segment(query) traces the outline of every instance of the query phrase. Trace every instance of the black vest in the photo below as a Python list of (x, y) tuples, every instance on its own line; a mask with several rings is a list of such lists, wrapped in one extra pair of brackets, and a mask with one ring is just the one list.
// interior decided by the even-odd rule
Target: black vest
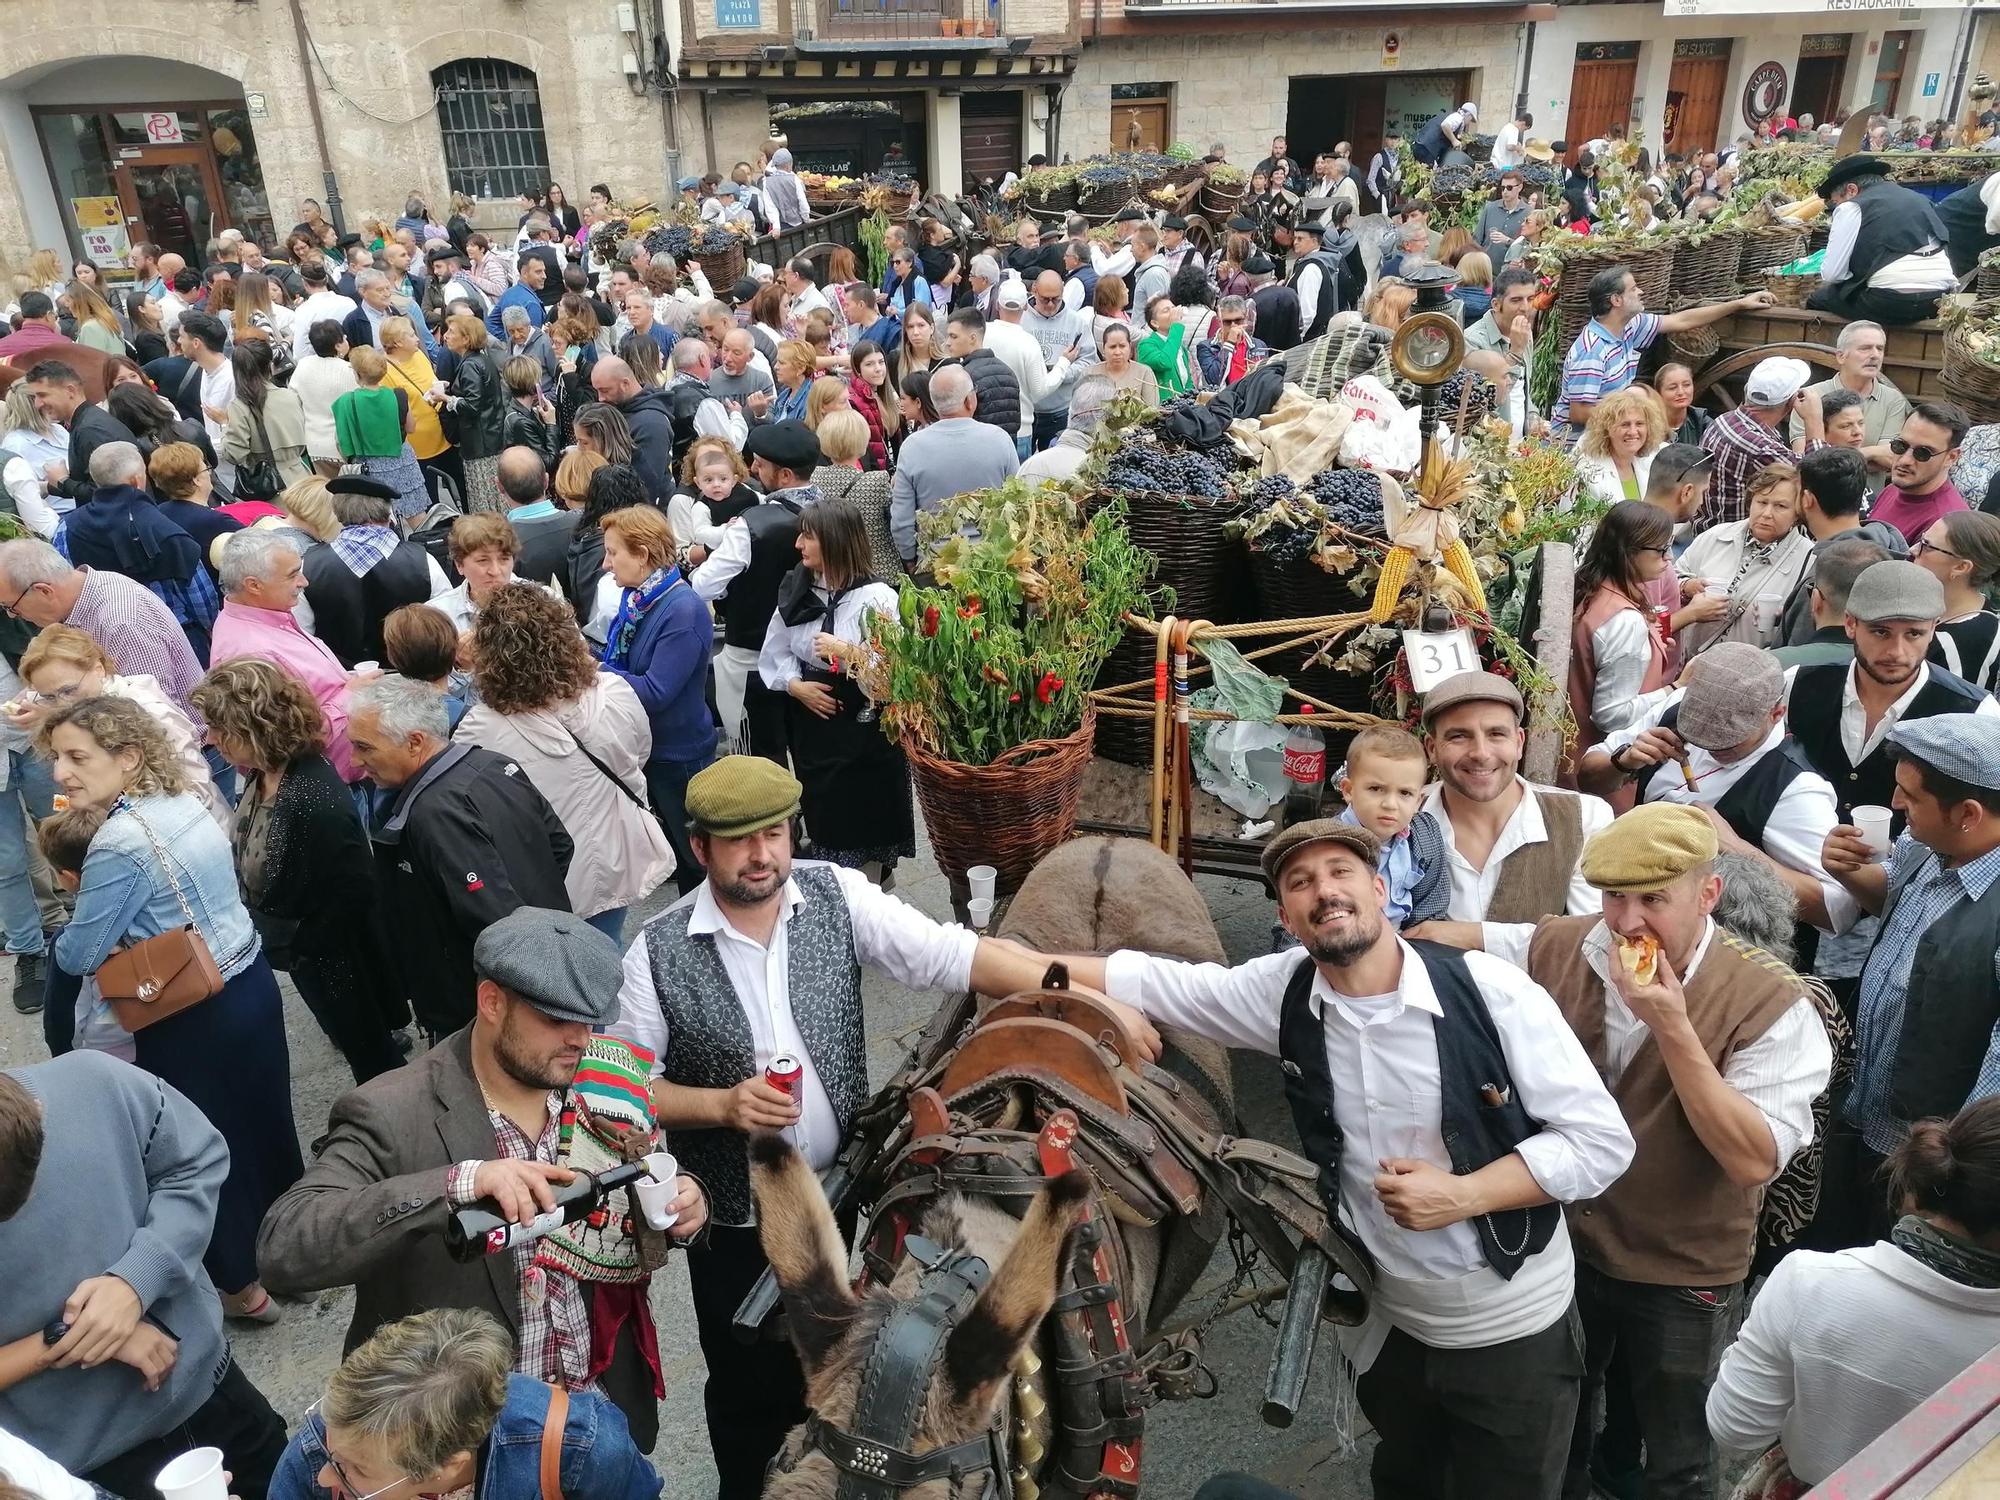
[(1443, 127), (1445, 119), (1454, 111), (1448, 109), (1433, 118), (1421, 128), (1412, 144), (1412, 153), (1420, 163), (1434, 166), (1440, 161), (1449, 148)]
[[(1958, 1113), (1979, 1074), (2000, 1014), (2000, 984), (1996, 984), (1994, 954), (2000, 947), (2000, 884), (1993, 885), (1978, 902), (1964, 898), (1923, 932), (1918, 941), (1910, 973), (1891, 1081), (1890, 1105), (1898, 1119), (1909, 1121)], [(1907, 887), (1892, 880), (1876, 941), (1880, 942)]]
[(688, 496), (707, 507), (713, 525), (720, 527), (744, 514), (762, 502), (762, 494), (745, 482), (738, 482), (729, 494), (719, 501), (709, 500), (696, 489), (683, 484), (676, 487), (675, 494)]
[(1927, 244), (1946, 245), (1948, 236), (1931, 202), (1916, 191), (1887, 180), (1878, 180), (1863, 187), (1857, 200), (1864, 215), (1850, 255), (1848, 275), (1844, 284), (1865, 288), (1870, 277), (1892, 261), (1924, 249)]
[(424, 603), (432, 596), (428, 555), (419, 544), (405, 540), (364, 575), (358, 578), (328, 542), (309, 546), (302, 560), (313, 611), (314, 632), (349, 669), (362, 660), (384, 661), (383, 624), (388, 614), (402, 605)]
[(1322, 280), (1322, 288), (1314, 319), (1300, 331), (1300, 342), (1308, 341), (1324, 333), (1331, 318), (1338, 309), (1340, 300), (1339, 263), (1331, 254), (1323, 249), (1295, 259), (1293, 272), (1287, 284), (1295, 293), (1302, 271), (1308, 266), (1318, 267)]
[(681, 461), (697, 436), (695, 421), (701, 405), (712, 397), (707, 383), (686, 376), (675, 380), (665, 391), (672, 427), (672, 448), (674, 471), (678, 474)]
[[(1787, 708), (1787, 720), (1792, 738), (1814, 768), (1832, 784), (1841, 820), (1847, 823), (1856, 805), (1889, 806), (1895, 789), (1893, 765), (1885, 752), (1886, 739), (1857, 766), (1849, 762), (1841, 740), (1840, 725), (1846, 675), (1859, 664), (1830, 663), (1799, 667), (1795, 673)], [(1933, 664), (1927, 682), (1901, 718), (1905, 722), (1945, 713), (1974, 713), (1987, 695), (1958, 677)], [(1894, 817), (1893, 831), (1900, 834), (1905, 818), (1899, 810)]]
[(790, 498), (791, 491), (780, 491), (743, 513), (743, 523), (749, 531), (752, 548), (750, 562), (729, 584), (722, 600), (725, 645), (753, 650), (760, 649), (776, 605), (781, 581), (799, 561), (795, 546), (801, 502)]
[(1296, 294), (1286, 284), (1274, 283), (1253, 291), (1250, 299), (1256, 309), (1255, 336), (1275, 352), (1291, 349), (1300, 343), (1300, 305)]
[(1093, 302), (1095, 290), (1099, 280), (1099, 275), (1093, 267), (1086, 264), (1078, 267), (1066, 275), (1066, 280), (1078, 282), (1082, 285), (1084, 294), (1080, 310), (1087, 315), (1093, 312)]
[(1985, 227), (1986, 209), (1980, 194), (1981, 183), (1977, 182), (1948, 197), (1936, 206), (1936, 213), (1946, 232), (1948, 253), (1955, 273), (1962, 277), (1975, 269), (1980, 253), (2000, 243), (2000, 236), (1989, 234)]
[[(1434, 943), (1416, 940), (1409, 945), (1425, 965), (1443, 1013), (1434, 1023), (1441, 1086), (1440, 1131), (1456, 1175), (1467, 1175), (1507, 1155), (1542, 1129), (1515, 1096), (1500, 1037), (1460, 951)], [(1281, 1011), (1279, 1041), (1285, 1089), (1305, 1153), (1319, 1168), (1317, 1184), (1330, 1221), (1338, 1221), (1340, 1201), (1339, 1165), (1345, 1140), (1336, 1120), (1332, 1082), (1326, 1058), (1323, 1021), (1309, 1005), (1315, 964), (1306, 958), (1299, 963), (1286, 990)], [(1480, 1216), (1473, 1224), (1488, 1266), (1509, 1281), (1527, 1258), (1547, 1247), (1561, 1218), (1561, 1208), (1553, 1203)], [(1501, 1104), (1487, 1103), (1488, 1091), (1497, 1091)]]

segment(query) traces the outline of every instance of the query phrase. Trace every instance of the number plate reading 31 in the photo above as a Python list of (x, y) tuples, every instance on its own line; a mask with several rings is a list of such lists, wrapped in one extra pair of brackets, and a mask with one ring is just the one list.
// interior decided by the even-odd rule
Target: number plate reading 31
[(1414, 690), (1419, 693), (1427, 693), (1441, 681), (1458, 673), (1479, 670), (1480, 662), (1469, 629), (1461, 628), (1449, 632), (1431, 633), (1420, 631), (1403, 631), (1403, 646)]

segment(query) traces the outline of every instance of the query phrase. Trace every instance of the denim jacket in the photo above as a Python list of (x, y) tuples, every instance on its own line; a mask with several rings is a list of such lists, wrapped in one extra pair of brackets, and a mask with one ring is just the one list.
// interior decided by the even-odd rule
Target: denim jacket
[[(596, 1394), (571, 1391), (560, 1465), (560, 1488), (564, 1500), (655, 1500), (662, 1490), (662, 1478), (632, 1441), (624, 1416), (613, 1404)], [(538, 1380), (516, 1373), (509, 1375), (507, 1393), (500, 1416), (478, 1456), (475, 1500), (538, 1500), (542, 1431), (552, 1389)], [(319, 1423), (309, 1421), (291, 1438), (270, 1482), (266, 1500), (332, 1500), (331, 1493), (317, 1482), (326, 1459)]]
[(114, 947), (187, 925), (187, 918), (140, 819), (172, 862), (181, 893), (225, 981), (248, 969), (259, 953), (259, 941), (240, 897), (230, 844), (199, 796), (180, 794), (134, 798), (130, 810), (115, 811), (92, 842), (85, 862), (73, 918), (55, 942), (56, 963), (74, 976), (94, 973)]

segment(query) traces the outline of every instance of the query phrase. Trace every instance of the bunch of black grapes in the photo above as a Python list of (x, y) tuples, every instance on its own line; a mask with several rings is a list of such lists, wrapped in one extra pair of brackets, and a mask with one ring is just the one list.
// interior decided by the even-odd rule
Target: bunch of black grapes
[(1315, 475), (1305, 492), (1323, 507), (1332, 522), (1350, 531), (1368, 535), (1383, 535), (1386, 529), (1381, 476), (1369, 470), (1332, 468)]
[(1220, 500), (1227, 494), (1226, 471), (1218, 461), (1201, 453), (1172, 450), (1155, 443), (1128, 441), (1112, 454), (1105, 481), (1110, 489), (1128, 491), (1150, 491)]

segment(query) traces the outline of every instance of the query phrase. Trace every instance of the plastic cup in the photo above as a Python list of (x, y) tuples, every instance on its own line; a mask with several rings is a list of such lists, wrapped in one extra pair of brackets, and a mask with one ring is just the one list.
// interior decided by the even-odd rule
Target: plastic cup
[(181, 1454), (159, 1471), (154, 1482), (164, 1500), (229, 1500), (228, 1485), (223, 1469), (224, 1455), (219, 1447), (200, 1447)]
[(356, 662), (349, 675), (359, 676), (377, 673), (381, 670), (379, 662), (372, 660)]
[(974, 901), (983, 899), (988, 902), (989, 908), (994, 897), (997, 878), (997, 869), (989, 865), (977, 865), (967, 869), (966, 874), (969, 898)]
[(975, 929), (983, 931), (989, 925), (992, 913), (993, 901), (991, 897), (974, 897), (968, 901), (968, 916)]
[(670, 1210), (677, 1193), (677, 1161), (670, 1152), (654, 1152), (644, 1158), (650, 1176), (633, 1184), (642, 1213), (648, 1225), (655, 1230), (666, 1230), (677, 1222), (678, 1214)]
[(1755, 604), (1757, 627), (1761, 635), (1767, 636), (1777, 628), (1783, 601), (1774, 599), (1760, 598)]
[(1893, 813), (1890, 808), (1876, 805), (1861, 805), (1852, 808), (1851, 821), (1876, 859), (1886, 858), (1890, 849), (1890, 832)]

